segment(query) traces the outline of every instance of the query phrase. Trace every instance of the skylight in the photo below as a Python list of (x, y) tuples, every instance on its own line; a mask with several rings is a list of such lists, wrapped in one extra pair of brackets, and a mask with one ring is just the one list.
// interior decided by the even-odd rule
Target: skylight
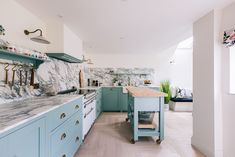
[(179, 43), (177, 47), (179, 49), (192, 49), (193, 45), (193, 37), (191, 37)]
[(235, 94), (235, 75), (234, 70), (235, 72), (235, 46), (231, 46), (233, 47), (230, 47), (230, 92), (231, 94)]

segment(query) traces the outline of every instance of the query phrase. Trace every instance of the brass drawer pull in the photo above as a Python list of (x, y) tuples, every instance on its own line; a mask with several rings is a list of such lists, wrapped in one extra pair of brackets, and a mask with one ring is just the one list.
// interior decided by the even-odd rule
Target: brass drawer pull
[(92, 112), (94, 108), (90, 108), (92, 109), (87, 113), (85, 113), (84, 118), (85, 118)]
[(75, 109), (79, 109), (79, 105), (77, 105), (76, 104)]
[(75, 143), (76, 142), (80, 141), (79, 140), (79, 137), (76, 137)]
[(63, 113), (60, 115), (60, 119), (62, 119), (66, 117), (66, 115), (67, 114)]
[(75, 124), (76, 125), (78, 125), (80, 123), (78, 119)]
[(66, 134), (64, 133), (62, 134), (60, 139), (62, 140), (66, 138)]
[(64, 155), (63, 153), (62, 157), (66, 157), (65, 153)]

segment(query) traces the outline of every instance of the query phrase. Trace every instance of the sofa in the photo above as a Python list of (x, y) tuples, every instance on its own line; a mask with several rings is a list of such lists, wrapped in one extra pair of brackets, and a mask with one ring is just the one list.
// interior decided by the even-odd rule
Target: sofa
[(191, 90), (177, 87), (171, 89), (172, 93), (172, 97), (169, 103), (170, 110), (178, 112), (192, 112), (193, 108), (193, 95)]

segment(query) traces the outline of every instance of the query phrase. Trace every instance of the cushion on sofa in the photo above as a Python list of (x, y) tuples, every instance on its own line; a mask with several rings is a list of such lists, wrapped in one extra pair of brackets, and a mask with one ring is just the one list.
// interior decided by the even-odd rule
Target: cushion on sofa
[(176, 102), (193, 102), (193, 101), (192, 97), (186, 97), (188, 98), (184, 97), (186, 98), (171, 98), (171, 101)]

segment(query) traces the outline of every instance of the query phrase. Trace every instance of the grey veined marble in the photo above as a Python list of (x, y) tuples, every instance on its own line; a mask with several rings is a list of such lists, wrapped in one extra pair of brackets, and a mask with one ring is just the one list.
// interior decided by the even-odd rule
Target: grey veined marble
[[(71, 64), (61, 61), (55, 59), (51, 59), (51, 60), (52, 61), (41, 64), (37, 70), (35, 70), (35, 83), (39, 83), (40, 87), (40, 89), (33, 89), (29, 85), (31, 76), (30, 73), (30, 68), (26, 68), (17, 69), (16, 72), (15, 78), (15, 82), (14, 86), (11, 85), (12, 75), (11, 67), (9, 67), (8, 76), (9, 80), (9, 84), (5, 84), (5, 76), (0, 77), (0, 104), (10, 102), (15, 100), (19, 100), (41, 95), (42, 94), (46, 92), (44, 90), (43, 92), (43, 87), (53, 84), (58, 91), (68, 89), (72, 87), (73, 86), (79, 86), (79, 72), (81, 68), (81, 64)], [(20, 70), (22, 70), (22, 76), (23, 84), (21, 87), (19, 82)], [(4, 67), (5, 65), (0, 64), (0, 72), (5, 75)], [(27, 73), (27, 80), (25, 85), (26, 75), (25, 71), (29, 71)]]
[(48, 97), (44, 96), (31, 98), (26, 99), (9, 103), (0, 104), (0, 133), (5, 129), (7, 129), (7, 127), (11, 126), (11, 127), (24, 120), (28, 120), (28, 119), (36, 116), (43, 113), (44, 112), (46, 112), (55, 107), (57, 107), (67, 102), (80, 97), (80, 95), (56, 95), (58, 96)]
[(153, 83), (154, 78), (155, 70), (151, 68), (86, 68), (84, 69), (86, 81), (85, 81), (87, 84), (87, 79), (98, 80), (102, 83), (103, 86), (112, 86), (115, 81), (117, 81), (121, 83), (123, 85), (128, 85), (130, 82), (130, 85), (136, 85), (136, 86), (145, 84), (144, 83), (144, 80), (149, 80)]
[(58, 91), (69, 89), (73, 86), (79, 87), (79, 72), (81, 69), (81, 64), (68, 63), (61, 61), (53, 59), (51, 62), (47, 62), (41, 65), (40, 66), (37, 71), (37, 77), (39, 82), (41, 86), (44, 86), (50, 84), (54, 84), (56, 87)]

